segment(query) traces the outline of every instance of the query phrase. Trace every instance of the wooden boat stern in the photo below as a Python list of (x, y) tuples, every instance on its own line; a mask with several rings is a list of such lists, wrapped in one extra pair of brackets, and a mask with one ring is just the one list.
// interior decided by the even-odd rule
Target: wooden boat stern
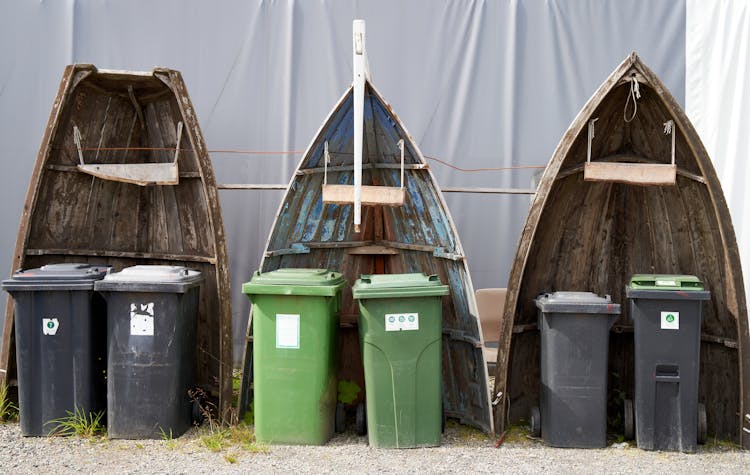
[[(560, 141), (545, 170), (522, 231), (509, 279), (506, 305), (501, 326), (494, 394), (500, 394), (495, 413), (497, 431), (526, 416), (539, 394), (539, 338), (536, 327), (537, 311), (532, 301), (537, 294), (557, 290), (579, 290), (612, 295), (613, 301), (622, 304), (623, 312), (610, 335), (609, 382), (608, 400), (611, 415), (622, 410), (616, 401), (633, 393), (633, 336), (624, 286), (635, 273), (698, 274), (712, 294), (703, 309), (699, 399), (707, 405), (709, 434), (741, 442), (744, 448), (750, 448), (750, 403), (750, 342), (743, 282), (736, 239), (720, 184), (703, 144), (678, 103), (649, 68), (634, 54), (621, 64), (587, 102)], [(625, 179), (623, 174), (589, 182), (584, 178), (587, 161), (594, 165), (603, 157), (611, 171), (632, 164), (674, 166), (674, 182), (648, 174), (636, 180)], [(640, 96), (634, 101), (634, 82), (638, 83)], [(595, 138), (591, 136), (590, 124), (596, 120)]]
[[(231, 380), (232, 358), (231, 317), (227, 255), (219, 200), (211, 164), (193, 106), (179, 71), (160, 68), (150, 72), (98, 70), (94, 65), (69, 65), (65, 70), (50, 115), (34, 168), (20, 222), (12, 269), (29, 268), (56, 262), (79, 262), (108, 263), (117, 269), (138, 264), (182, 265), (201, 271), (205, 278), (201, 293), (198, 313), (196, 382), (217, 399), (221, 418), (231, 419)], [(13, 302), (7, 300), (0, 364), (0, 383), (14, 379)]]
[[(493, 431), (486, 365), (484, 361), (474, 293), (464, 253), (444, 199), (420, 151), (398, 118), (369, 81), (364, 81), (361, 223), (358, 233), (354, 228), (353, 207), (347, 195), (346, 204), (326, 203), (322, 195), (328, 186), (351, 186), (354, 174), (353, 151), (353, 87), (346, 91), (312, 141), (292, 178), (270, 234), (261, 267), (263, 273), (280, 268), (305, 267), (334, 269), (342, 273), (350, 285), (363, 274), (423, 272), (438, 275), (442, 282), (450, 285), (450, 296), (443, 298), (443, 396), (446, 415), (489, 432)], [(358, 307), (348, 286), (343, 292), (340, 333), (339, 380), (353, 381), (365, 388), (357, 327)], [(400, 197), (393, 197), (394, 207), (379, 197), (377, 204), (368, 205), (367, 192), (369, 185), (373, 190), (402, 189), (403, 204)], [(245, 379), (251, 379), (252, 344), (247, 349), (243, 374)], [(248, 336), (251, 340), (252, 323), (248, 323)], [(250, 385), (243, 380), (243, 389)]]

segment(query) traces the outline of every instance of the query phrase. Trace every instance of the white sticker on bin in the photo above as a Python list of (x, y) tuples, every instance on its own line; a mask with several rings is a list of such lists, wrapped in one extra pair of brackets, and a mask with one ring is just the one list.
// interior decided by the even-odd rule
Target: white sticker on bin
[(679, 330), (679, 312), (669, 311), (661, 311), (661, 329), (674, 330)]
[(418, 313), (400, 313), (396, 314), (385, 314), (385, 327), (386, 331), (419, 330), (419, 317)]
[(677, 285), (677, 282), (673, 280), (656, 280), (656, 285), (659, 286), (671, 286), (673, 287)]
[(300, 314), (276, 314), (276, 348), (289, 349), (300, 349)]
[(130, 303), (130, 334), (136, 336), (154, 336), (154, 317), (155, 311), (153, 302), (145, 304), (135, 303)]
[(44, 335), (55, 335), (59, 327), (59, 322), (58, 318), (43, 318), (43, 326), (42, 330)]

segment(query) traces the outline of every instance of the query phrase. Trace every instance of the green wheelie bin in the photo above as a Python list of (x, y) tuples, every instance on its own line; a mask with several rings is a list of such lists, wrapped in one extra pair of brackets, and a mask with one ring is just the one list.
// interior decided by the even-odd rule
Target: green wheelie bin
[(359, 301), (359, 331), (365, 376), (368, 439), (370, 446), (384, 448), (408, 448), (440, 445), (442, 422), (442, 375), (441, 371), (442, 351), (442, 297), (449, 294), (449, 286), (441, 284), (437, 275), (413, 274), (363, 275), (353, 286), (353, 297)]
[(281, 269), (264, 273), (256, 272), (250, 282), (243, 284), (242, 290), (253, 303), (253, 362), (255, 434), (258, 441), (269, 443), (323, 445), (333, 436), (337, 391), (337, 344), (341, 291), (347, 283), (340, 273), (324, 269)]

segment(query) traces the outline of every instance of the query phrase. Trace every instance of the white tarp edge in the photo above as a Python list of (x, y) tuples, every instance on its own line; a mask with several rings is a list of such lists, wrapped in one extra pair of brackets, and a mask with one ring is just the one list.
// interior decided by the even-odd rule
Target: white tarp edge
[[(712, 160), (720, 179), (736, 232), (743, 269), (750, 269), (750, 200), (750, 94), (750, 0), (688, 0), (686, 18), (686, 112), (699, 134)], [(745, 293), (748, 294), (750, 279), (744, 274)]]

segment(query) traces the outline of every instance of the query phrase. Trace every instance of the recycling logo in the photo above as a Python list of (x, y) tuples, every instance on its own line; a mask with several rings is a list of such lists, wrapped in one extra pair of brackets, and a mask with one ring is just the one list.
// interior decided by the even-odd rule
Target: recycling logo
[(679, 330), (679, 312), (671, 311), (662, 311), (661, 314), (661, 323), (660, 328), (663, 330)]
[(43, 326), (42, 330), (44, 335), (55, 335), (59, 327), (59, 320), (56, 318), (43, 318)]
[(418, 313), (394, 313), (394, 314), (385, 314), (385, 331), (389, 332), (412, 331), (419, 330), (419, 320)]

